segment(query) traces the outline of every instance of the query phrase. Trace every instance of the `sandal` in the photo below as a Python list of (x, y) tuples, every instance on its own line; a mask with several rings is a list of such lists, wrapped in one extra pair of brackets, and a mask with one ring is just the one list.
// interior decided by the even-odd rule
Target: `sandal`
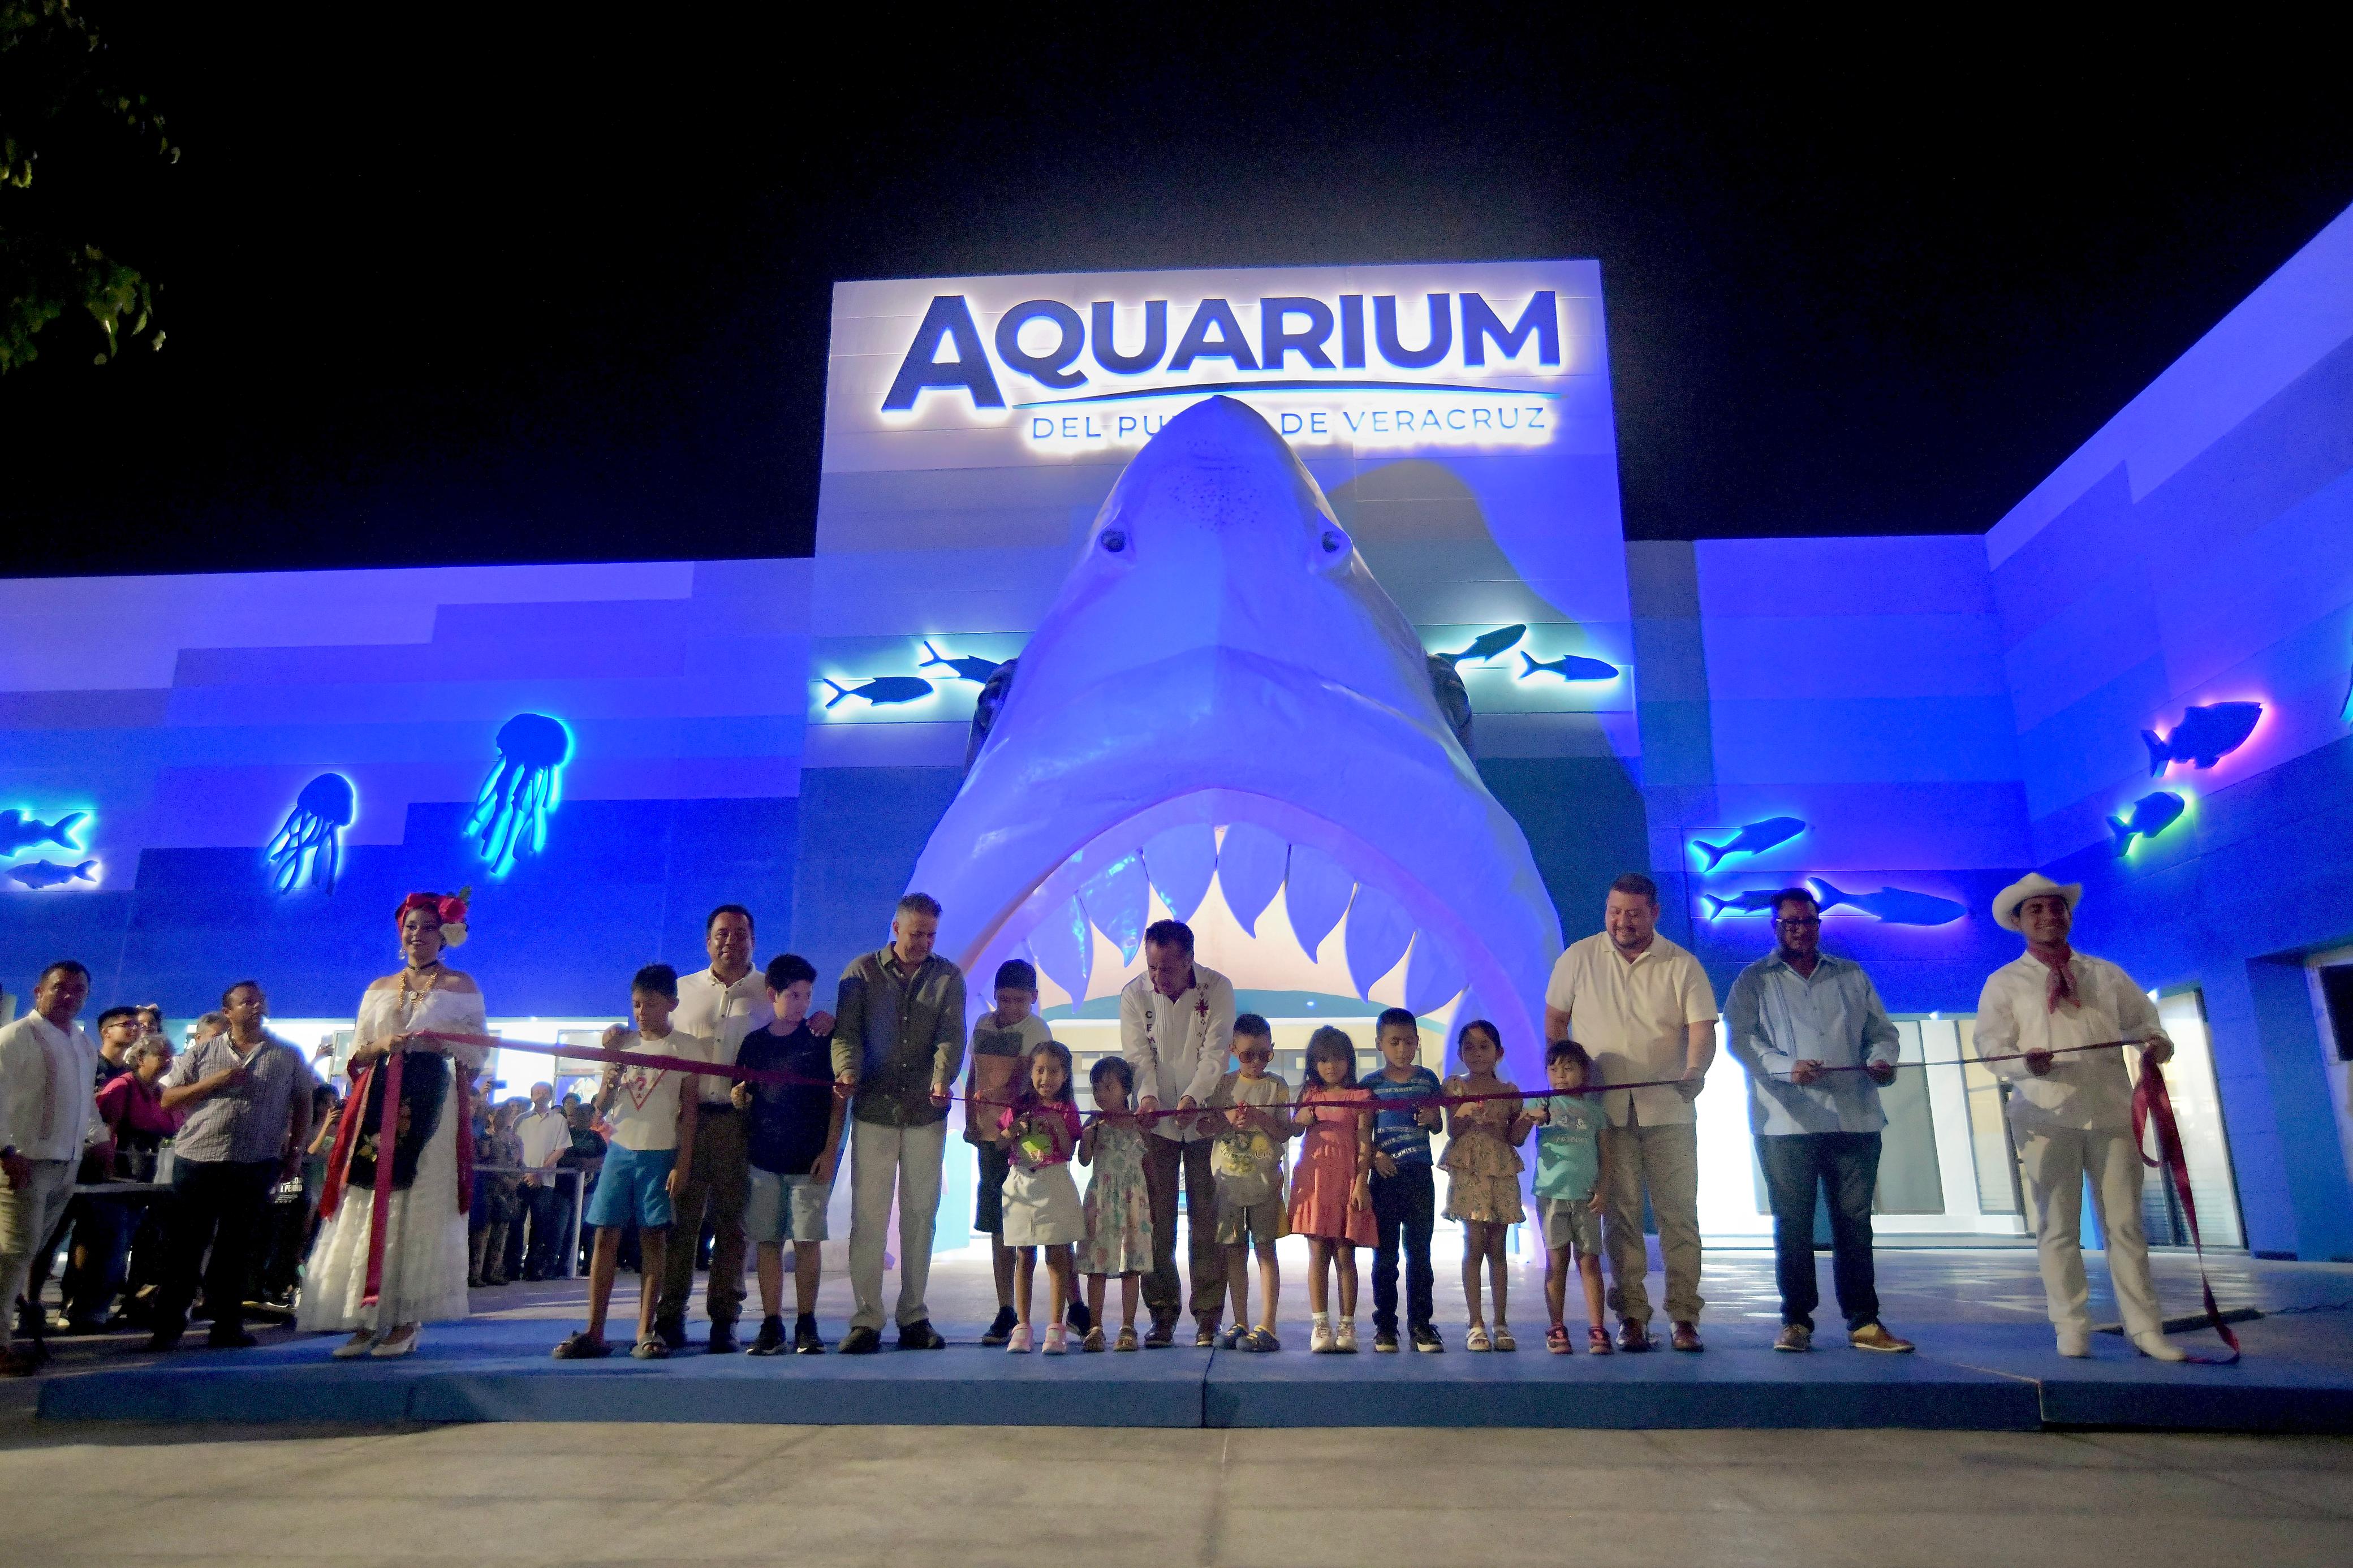
[(1138, 1350), (1138, 1339), (1133, 1325), (1128, 1325), (1122, 1328), (1113, 1347), (1116, 1352), (1134, 1352)]
[(1612, 1353), (1613, 1346), (1608, 1330), (1599, 1325), (1588, 1328), (1588, 1354), (1604, 1355)]
[(1507, 1325), (1499, 1321), (1492, 1331), (1491, 1341), (1493, 1351), (1500, 1352), (1516, 1352), (1516, 1340)]
[(1485, 1327), (1474, 1325), (1467, 1332), (1464, 1343), (1465, 1350), (1472, 1352), (1487, 1352), (1493, 1348)]
[(1569, 1334), (1564, 1324), (1555, 1323), (1546, 1331), (1546, 1344), (1548, 1351), (1556, 1354), (1569, 1353), (1572, 1347)]
[(1082, 1342), (1082, 1350), (1087, 1352), (1103, 1352), (1107, 1348), (1105, 1334), (1102, 1325), (1098, 1324), (1090, 1328)]
[(1282, 1346), (1277, 1337), (1271, 1330), (1261, 1327), (1250, 1330), (1242, 1339), (1240, 1348), (1253, 1352), (1269, 1353), (1279, 1352)]
[(551, 1352), (553, 1358), (562, 1360), (601, 1359), (612, 1355), (612, 1346), (601, 1338), (594, 1338), (585, 1330), (574, 1333), (559, 1343)]

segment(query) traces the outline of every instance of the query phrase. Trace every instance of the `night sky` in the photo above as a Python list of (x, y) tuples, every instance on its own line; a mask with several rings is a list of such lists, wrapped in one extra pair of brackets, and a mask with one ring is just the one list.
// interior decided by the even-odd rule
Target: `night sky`
[(619, 32), (578, 11), (504, 22), (414, 6), (322, 22), (322, 9), (94, 5), (119, 76), (159, 100), (185, 152), (177, 168), (58, 155), (41, 177), (87, 182), (96, 239), (161, 279), (168, 346), (96, 369), (86, 326), (52, 327), (37, 364), (0, 380), (10, 574), (794, 554), (811, 546), (830, 283), (837, 279), (1152, 267), (1596, 257), (1602, 265), (1630, 536), (1981, 531), (2353, 198), (2353, 115), (2333, 47), (2288, 29), (2231, 37), (2215, 18), (2154, 42), (1996, 34), (1991, 18), (1938, 13), (1957, 37), (1682, 26), (1648, 33), (1475, 6), (1255, 8), (1015, 8), (950, 34), (910, 11), (876, 34), (736, 22), (657, 6)]

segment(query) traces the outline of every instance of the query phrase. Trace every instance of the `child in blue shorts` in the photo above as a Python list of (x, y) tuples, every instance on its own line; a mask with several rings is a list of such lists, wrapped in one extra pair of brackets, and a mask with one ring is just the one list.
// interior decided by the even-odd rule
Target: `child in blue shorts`
[(817, 973), (808, 961), (788, 952), (771, 961), (765, 970), (766, 989), (775, 1016), (772, 1023), (745, 1036), (736, 1059), (738, 1068), (784, 1075), (784, 1083), (737, 1081), (732, 1091), (733, 1103), (747, 1117), (748, 1193), (743, 1227), (756, 1249), (755, 1268), (763, 1303), (764, 1318), (750, 1355), (776, 1355), (788, 1349), (781, 1316), (784, 1245), (793, 1243), (797, 1317), (789, 1349), (797, 1354), (824, 1353), (815, 1315), (821, 1276), (821, 1244), (828, 1237), (827, 1215), (840, 1150), (846, 1101), (834, 1092), (830, 1039), (812, 1033), (807, 1021)]
[[(649, 1065), (614, 1063), (607, 1065), (594, 1105), (609, 1128), (607, 1152), (584, 1218), (596, 1231), (590, 1264), (589, 1325), (563, 1341), (552, 1352), (556, 1359), (595, 1359), (611, 1354), (604, 1335), (623, 1230), (633, 1222), (638, 1226), (645, 1282), (660, 1279), (673, 1221), (672, 1198), (686, 1184), (700, 1103), (693, 1075)], [(676, 973), (666, 963), (641, 968), (632, 980), (631, 1009), (636, 1029), (607, 1028), (604, 1048), (641, 1055), (709, 1059), (708, 1043), (669, 1027), (678, 999)], [(641, 1288), (635, 1358), (660, 1359), (670, 1352), (651, 1326), (658, 1291)]]

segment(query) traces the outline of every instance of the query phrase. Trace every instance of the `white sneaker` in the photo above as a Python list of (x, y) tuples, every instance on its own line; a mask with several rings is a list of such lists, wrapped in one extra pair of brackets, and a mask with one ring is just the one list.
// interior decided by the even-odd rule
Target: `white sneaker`
[(2187, 1353), (2168, 1342), (2160, 1331), (2132, 1335), (2132, 1342), (2142, 1355), (2160, 1362), (2176, 1363), (2185, 1362), (2188, 1358)]
[(2088, 1358), (2091, 1354), (2090, 1337), (2089, 1331), (2084, 1329), (2062, 1327), (2056, 1330), (2057, 1352), (2063, 1357), (2076, 1358)]
[(1041, 1353), (1054, 1355), (1067, 1354), (1067, 1324), (1057, 1322), (1049, 1326), (1045, 1334)]
[(1310, 1353), (1332, 1353), (1336, 1348), (1335, 1338), (1328, 1323), (1318, 1322), (1312, 1327), (1310, 1348)]
[(1356, 1325), (1352, 1319), (1343, 1319), (1337, 1328), (1333, 1347), (1335, 1353), (1357, 1353), (1358, 1350)]

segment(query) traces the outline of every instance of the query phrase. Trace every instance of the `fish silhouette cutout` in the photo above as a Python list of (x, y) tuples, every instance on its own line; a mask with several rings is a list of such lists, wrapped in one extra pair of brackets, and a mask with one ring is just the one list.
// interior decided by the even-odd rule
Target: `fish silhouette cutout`
[(1344, 945), (1352, 981), (1360, 998), (1368, 994), (1371, 986), (1388, 973), (1405, 955), (1415, 933), (1411, 918), (1396, 900), (1374, 888), (1360, 885), (1348, 910)]
[(50, 823), (44, 824), (22, 810), (11, 809), (0, 814), (0, 854), (12, 855), (37, 845), (49, 844), (70, 850), (79, 850), (81, 847), (74, 838), (74, 828), (87, 817), (87, 813), (78, 812), (68, 814)]
[(1144, 857), (1151, 885), (1176, 920), (1189, 921), (1199, 907), (1216, 873), (1219, 853), (1214, 829), (1207, 824), (1187, 824), (1155, 834), (1144, 845)]
[(1806, 830), (1807, 823), (1795, 817), (1777, 816), (1748, 824), (1739, 829), (1734, 838), (1720, 845), (1694, 840), (1694, 847), (1708, 857), (1705, 869), (1712, 871), (1727, 857), (1737, 854), (1756, 855), (1786, 842)]
[(1779, 889), (1760, 889), (1746, 890), (1727, 897), (1704, 893), (1702, 897), (1709, 904), (1708, 918), (1713, 921), (1729, 910), (1737, 913), (1747, 914), (1770, 912)]
[(2182, 816), (2187, 803), (2181, 795), (2168, 791), (2153, 792), (2136, 801), (2128, 816), (2106, 817), (2107, 825), (2115, 837), (2114, 853), (2120, 858), (2126, 854), (2136, 837), (2143, 839), (2152, 838), (2162, 832)]
[(828, 710), (848, 697), (856, 696), (875, 706), (907, 703), (931, 694), (934, 689), (932, 681), (922, 678), (901, 676), (873, 678), (858, 686), (847, 687), (829, 678), (820, 678), (836, 694), (823, 705)]
[(2168, 736), (2147, 729), (2140, 732), (2150, 759), (2149, 777), (2160, 776), (2172, 763), (2192, 763), (2199, 769), (2210, 768), (2246, 742), (2263, 710), (2261, 703), (2241, 701), (2187, 707), (2182, 719)]
[(1244, 822), (1228, 826), (1218, 852), (1217, 875), (1219, 888), (1229, 908), (1244, 931), (1255, 936), (1255, 922), (1282, 888), (1287, 872), (1291, 847), (1282, 837), (1256, 824)]
[(1418, 932), (1408, 958), (1405, 988), (1405, 1005), (1419, 1016), (1433, 1015), (1464, 989), (1465, 974), (1461, 965), (1448, 950), (1433, 941), (1427, 931)]
[(931, 657), (920, 662), (918, 668), (945, 667), (951, 669), (959, 677), (984, 685), (1000, 667), (1002, 661), (994, 661), (972, 656), (946, 658), (940, 655), (930, 640), (924, 639), (922, 646)]
[(1514, 647), (1527, 632), (1525, 624), (1514, 624), (1482, 634), (1465, 648), (1454, 653), (1439, 653), (1431, 656), (1452, 666), (1467, 660), (1476, 662), (1484, 661)]
[(1556, 674), (1566, 681), (1575, 682), (1609, 680), (1616, 678), (1620, 672), (1618, 667), (1599, 659), (1571, 655), (1548, 662), (1539, 662), (1524, 650), (1521, 656), (1525, 668), (1517, 679), (1525, 680), (1539, 673)]
[(86, 860), (71, 868), (43, 859), (8, 868), (6, 876), (29, 889), (40, 889), (59, 886), (77, 880), (96, 884), (100, 879), (90, 874), (98, 863), (95, 859)]
[(1920, 926), (1937, 926), (1950, 923), (1967, 913), (1966, 906), (1955, 900), (1924, 893), (1883, 886), (1876, 893), (1858, 894), (1844, 892), (1820, 877), (1808, 879), (1816, 895), (1818, 907), (1824, 911), (1841, 904), (1873, 916), (1884, 923)]

